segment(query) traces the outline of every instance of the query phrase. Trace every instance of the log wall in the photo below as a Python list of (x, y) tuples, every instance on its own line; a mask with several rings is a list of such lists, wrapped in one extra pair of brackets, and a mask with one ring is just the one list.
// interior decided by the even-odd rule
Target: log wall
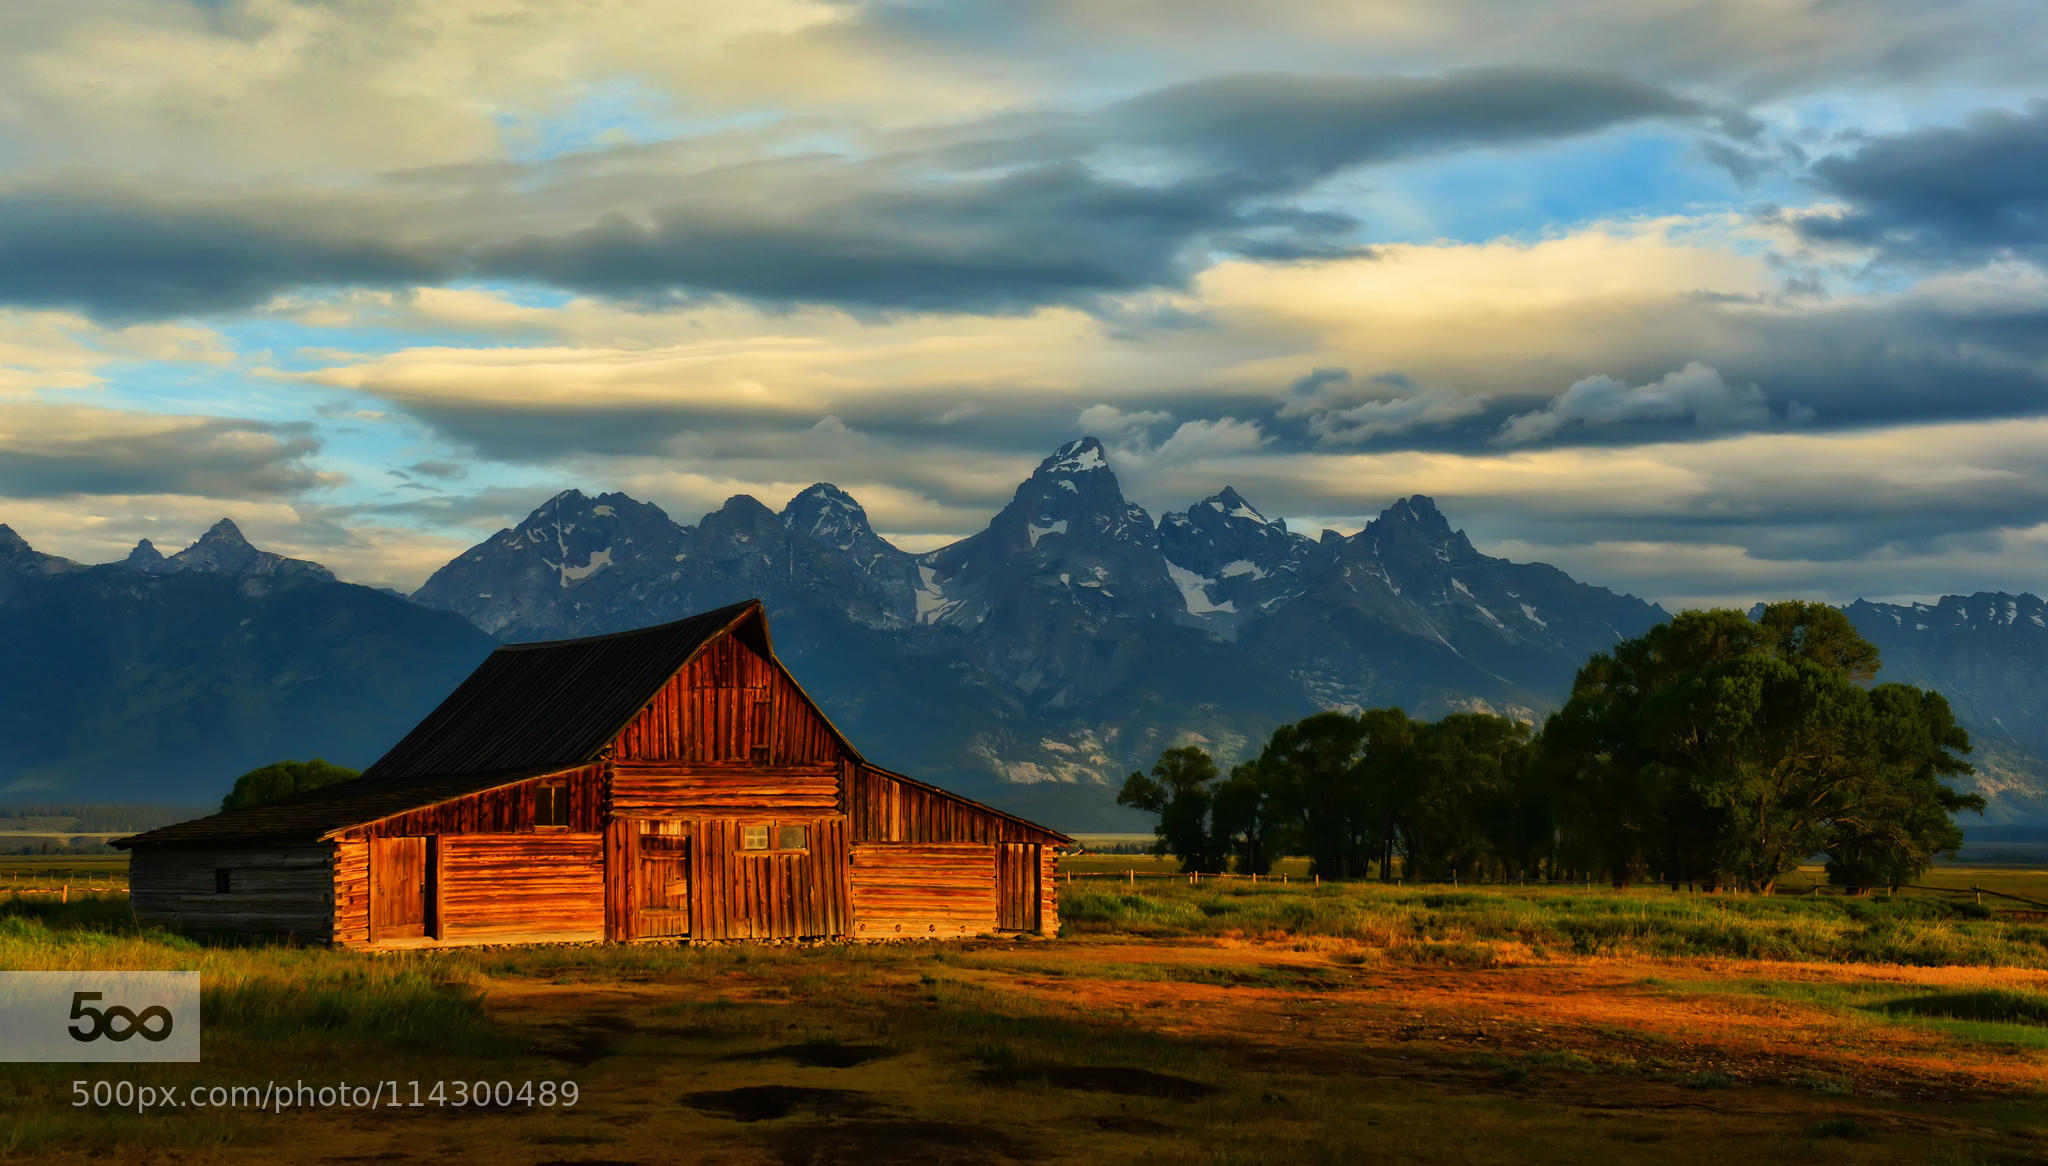
[(616, 763), (609, 804), (612, 815), (639, 818), (725, 817), (746, 814), (838, 814), (841, 808), (842, 764), (836, 760), (823, 764), (771, 765), (729, 761), (696, 763), (625, 761)]
[[(134, 852), (130, 866), (131, 901), (138, 920), (188, 931), (287, 936), (309, 942), (327, 943), (332, 934), (334, 847), (326, 843), (301, 846), (261, 848), (216, 848), (140, 847)], [(217, 871), (228, 871), (229, 892), (218, 892)]]
[(997, 866), (994, 846), (969, 844), (857, 844), (852, 847), (849, 878), (856, 938), (979, 935), (997, 930)]
[(334, 918), (331, 942), (337, 946), (363, 946), (369, 942), (369, 842), (364, 839), (344, 839), (335, 843), (333, 872)]
[(445, 942), (488, 942), (591, 941), (605, 938), (604, 859), (601, 836), (595, 833), (443, 835), (439, 840), (440, 933)]

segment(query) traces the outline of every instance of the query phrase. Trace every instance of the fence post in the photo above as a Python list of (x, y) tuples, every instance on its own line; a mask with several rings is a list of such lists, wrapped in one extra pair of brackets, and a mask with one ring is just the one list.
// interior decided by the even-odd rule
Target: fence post
[(1128, 885), (1133, 891), (1135, 888), (1135, 873), (1134, 868), (1127, 870)]
[[(68, 896), (69, 886), (68, 881), (63, 885), (62, 892), (61, 902), (68, 903)], [(1981, 902), (1981, 895), (1978, 901)]]
[(1976, 904), (1981, 906), (1982, 902), (1982, 891), (1980, 886), (1973, 884), (1972, 889), (1975, 894), (1975, 900)]
[(1320, 884), (1320, 873), (1314, 876), (1315, 880), (1315, 886), (1319, 888)]

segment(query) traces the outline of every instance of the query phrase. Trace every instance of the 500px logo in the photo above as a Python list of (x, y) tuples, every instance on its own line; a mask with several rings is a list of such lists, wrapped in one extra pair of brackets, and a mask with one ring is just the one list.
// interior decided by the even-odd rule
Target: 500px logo
[[(162, 1005), (152, 1005), (137, 1011), (119, 1005), (102, 1008), (87, 1007), (85, 1002), (102, 999), (104, 993), (77, 991), (73, 995), (70, 1019), (88, 1018), (91, 1026), (83, 1029), (75, 1027), (66, 1029), (76, 1041), (87, 1042), (103, 1038), (115, 1041), (125, 1041), (138, 1034), (148, 1041), (158, 1042), (168, 1039), (174, 1028), (174, 1019), (168, 1008)], [(153, 1019), (161, 1024), (153, 1030), (148, 1026)]]
[(195, 1062), (200, 1060), (200, 978), (198, 972), (140, 972), (54, 971), (50, 972), (0, 972), (0, 1061), (65, 1062)]

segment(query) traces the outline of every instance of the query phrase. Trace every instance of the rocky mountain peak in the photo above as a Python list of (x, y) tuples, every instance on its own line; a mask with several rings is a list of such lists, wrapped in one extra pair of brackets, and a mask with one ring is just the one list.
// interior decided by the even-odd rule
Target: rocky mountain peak
[[(1248, 520), (1265, 526), (1272, 523), (1233, 487), (1226, 486), (1223, 490), (1203, 501), (1201, 505), (1232, 518)], [(1277, 524), (1285, 530), (1284, 520)]]
[(16, 532), (9, 526), (0, 523), (0, 558), (12, 558), (34, 553), (32, 547)]
[(1099, 471), (1107, 473), (1107, 464), (1103, 447), (1097, 438), (1085, 436), (1066, 443), (1040, 464), (1033, 476), (1070, 475), (1088, 474)]
[[(332, 572), (318, 563), (294, 559), (258, 549), (250, 543), (231, 519), (223, 517), (187, 548), (151, 565), (150, 569), (167, 573), (190, 572), (244, 576), (291, 576), (335, 580)], [(133, 564), (146, 545), (153, 554), (156, 549), (145, 540), (128, 557)]]
[(781, 514), (782, 525), (790, 531), (807, 535), (826, 545), (845, 551), (853, 549), (876, 537), (863, 507), (850, 495), (831, 483), (816, 483), (790, 499)]
[(134, 569), (149, 571), (158, 568), (166, 559), (148, 538), (142, 538), (122, 561), (122, 565)]

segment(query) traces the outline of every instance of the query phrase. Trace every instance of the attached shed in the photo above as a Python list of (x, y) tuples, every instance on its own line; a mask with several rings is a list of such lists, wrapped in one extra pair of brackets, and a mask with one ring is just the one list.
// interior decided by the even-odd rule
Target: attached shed
[(503, 646), (362, 777), (285, 800), (168, 826), (117, 842), (133, 850), (131, 896), (138, 919), (194, 931), (278, 934), (347, 947), (409, 947), (504, 942), (940, 937), (1057, 931), (1056, 850), (1068, 836), (868, 762), (827, 719), (776, 657), (759, 600), (649, 628), (599, 637)]

